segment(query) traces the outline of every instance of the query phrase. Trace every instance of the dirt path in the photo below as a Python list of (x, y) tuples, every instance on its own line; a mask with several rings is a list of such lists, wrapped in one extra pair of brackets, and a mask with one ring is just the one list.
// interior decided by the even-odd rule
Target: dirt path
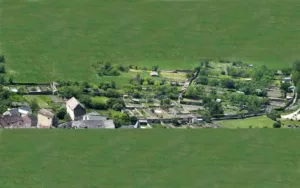
[(294, 112), (287, 115), (283, 115), (282, 114), (281, 119), (286, 120), (300, 120), (300, 113), (299, 115), (300, 109), (298, 109), (298, 110)]

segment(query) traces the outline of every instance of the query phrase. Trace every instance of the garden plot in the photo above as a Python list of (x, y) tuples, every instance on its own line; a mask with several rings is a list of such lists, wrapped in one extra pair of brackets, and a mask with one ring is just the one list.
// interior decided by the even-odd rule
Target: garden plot
[(182, 105), (182, 107), (184, 111), (180, 112), (183, 113), (185, 112), (188, 113), (199, 110), (204, 110), (204, 107), (203, 106), (191, 105)]
[(42, 95), (25, 95), (24, 98), (30, 103), (34, 101), (35, 99), (37, 103), (39, 107), (40, 108), (47, 108), (51, 107), (49, 105), (52, 101), (50, 97)]
[(170, 81), (184, 82), (186, 79), (186, 73), (180, 72), (172, 72), (168, 71), (168, 72), (161, 71), (160, 74), (162, 77), (168, 79)]

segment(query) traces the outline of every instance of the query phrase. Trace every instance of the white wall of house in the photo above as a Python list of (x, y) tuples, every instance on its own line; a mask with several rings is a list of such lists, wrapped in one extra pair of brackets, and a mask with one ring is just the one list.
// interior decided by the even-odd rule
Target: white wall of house
[(43, 128), (50, 128), (52, 125), (53, 119), (40, 114), (38, 114), (38, 127)]
[(71, 109), (70, 108), (67, 104), (66, 106), (67, 112), (72, 120), (74, 121), (75, 119), (75, 115), (73, 110)]

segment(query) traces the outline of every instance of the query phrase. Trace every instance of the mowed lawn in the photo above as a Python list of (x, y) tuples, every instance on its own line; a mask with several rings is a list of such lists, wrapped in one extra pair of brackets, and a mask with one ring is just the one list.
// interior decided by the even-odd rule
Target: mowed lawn
[(63, 188), (67, 187), (78, 188), (86, 187), (125, 188), (180, 188), (184, 187), (193, 188), (205, 187), (220, 188), (231, 188), (235, 187), (252, 188), (262, 187), (266, 188), (299, 187), (300, 166), (299, 131), (288, 129), (237, 129), (233, 130), (227, 129), (211, 130), (174, 130), (160, 129), (158, 130), (114, 130), (110, 131), (104, 130), (0, 130), (1, 137), (0, 142), (0, 187), (11, 188)]
[(274, 123), (274, 121), (265, 116), (258, 116), (260, 117), (255, 117), (242, 119), (234, 120), (230, 120), (216, 121), (217, 124), (220, 125), (225, 128), (272, 128)]
[(265, 64), (274, 68), (284, 67), (296, 60), (299, 56), (300, 43), (298, 42), (300, 37), (300, 4), (298, 0), (288, 0), (284, 1), (272, 0), (251, 0), (246, 3), (242, 0), (173, 0), (61, 0), (57, 1), (49, 0), (1, 0), (0, 39), (1, 44), (0, 51), (7, 57), (8, 67), (8, 72), (15, 75), (17, 81), (26, 82), (42, 82), (60, 79), (100, 81), (92, 71), (91, 65), (98, 61), (109, 60), (114, 63), (131, 64), (150, 67), (157, 64), (163, 69), (192, 68), (201, 58), (224, 59), (237, 59), (256, 64)]

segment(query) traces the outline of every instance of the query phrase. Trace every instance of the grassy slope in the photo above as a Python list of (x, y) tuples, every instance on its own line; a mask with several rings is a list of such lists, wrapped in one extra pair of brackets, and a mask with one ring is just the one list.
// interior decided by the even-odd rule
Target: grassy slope
[(298, 0), (288, 0), (284, 1), (272, 0), (254, 0), (247, 2), (240, 0), (218, 0), (170, 1), (148, 0), (62, 0), (58, 1), (48, 0), (1, 0), (2, 13), (0, 22), (1, 30), (0, 36), (1, 44), (0, 50), (7, 56), (9, 70), (17, 75), (17, 81), (47, 81), (57, 79), (97, 80), (97, 76), (91, 73), (91, 64), (99, 60), (111, 60), (117, 63), (137, 64), (142, 66), (158, 64), (163, 68), (183, 68), (190, 67), (201, 58), (230, 58), (246, 60), (253, 63), (264, 63), (272, 67), (282, 67), (299, 57), (300, 43), (295, 42), (300, 38), (300, 27), (299, 14), (300, 4)]
[(0, 187), (11, 188), (29, 188), (42, 187), (46, 188), (85, 187), (101, 187), (112, 188), (119, 187), (138, 188), (142, 187), (151, 188), (199, 187), (226, 188), (238, 187), (249, 188), (265, 187), (263, 188), (299, 187), (300, 181), (299, 176), (300, 156), (299, 143), (300, 139), (298, 131), (289, 129), (283, 130), (266, 129), (238, 130), (160, 130), (125, 130), (121, 131), (87, 130), (66, 131), (62, 130), (3, 130), (0, 142)]
[(273, 123), (275, 122), (265, 116), (259, 116), (261, 117), (256, 117), (243, 119), (237, 120), (231, 120), (217, 121), (216, 123), (223, 126), (223, 127), (228, 128), (249, 128), (251, 125), (252, 127), (253, 128), (262, 128), (266, 127), (270, 128), (273, 127)]

